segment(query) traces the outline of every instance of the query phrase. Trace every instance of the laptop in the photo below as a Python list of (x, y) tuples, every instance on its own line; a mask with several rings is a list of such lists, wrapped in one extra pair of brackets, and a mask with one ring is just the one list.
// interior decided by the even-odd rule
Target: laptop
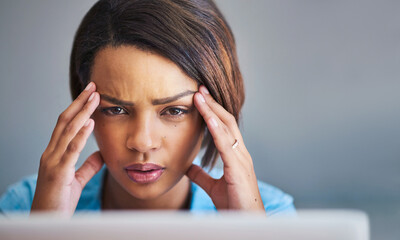
[(104, 240), (113, 239), (119, 240), (146, 239), (172, 239), (176, 240), (187, 239), (227, 239), (232, 240), (241, 239), (296, 240), (369, 240), (369, 221), (367, 215), (361, 211), (343, 210), (301, 210), (294, 216), (275, 216), (269, 217), (240, 212), (199, 213), (160, 211), (131, 211), (91, 213), (74, 215), (73, 219), (62, 219), (49, 214), (38, 214), (32, 215), (28, 218), (16, 215), (9, 217), (0, 217), (0, 239), (4, 240), (11, 239), (47, 240), (88, 239)]

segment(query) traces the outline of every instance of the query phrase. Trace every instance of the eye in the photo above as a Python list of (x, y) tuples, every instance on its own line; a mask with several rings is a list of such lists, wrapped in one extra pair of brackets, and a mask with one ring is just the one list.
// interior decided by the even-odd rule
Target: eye
[(127, 114), (127, 110), (126, 112), (122, 107), (111, 107), (107, 108), (103, 108), (99, 110), (106, 115), (111, 115), (109, 116), (118, 115)]
[(169, 108), (165, 110), (162, 114), (162, 115), (166, 115), (172, 117), (179, 117), (183, 115), (188, 113), (189, 111), (185, 109), (174, 107), (173, 108)]

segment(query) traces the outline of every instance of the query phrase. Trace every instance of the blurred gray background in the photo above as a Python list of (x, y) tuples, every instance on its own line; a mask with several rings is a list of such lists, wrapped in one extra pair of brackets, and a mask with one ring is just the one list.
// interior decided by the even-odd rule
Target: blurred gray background
[[(241, 128), (245, 143), (253, 158), (258, 178), (275, 185), (294, 196), (297, 208), (354, 208), (366, 211), (370, 217), (373, 239), (400, 239), (400, 203), (400, 1), (347, 1), (291, 0), (257, 1), (217, 0), (217, 4), (227, 19), (236, 37), (239, 59), (246, 86), (246, 97)], [(74, 34), (82, 18), (95, 1), (62, 1), (46, 0), (28, 1), (2, 0), (0, 4), (0, 108), (1, 112), (0, 123), (0, 193), (4, 192), (7, 186), (27, 175), (37, 172), (40, 157), (47, 145), (58, 116), (70, 103), (68, 80), (69, 57)], [(80, 162), (98, 148), (92, 136), (80, 158)]]

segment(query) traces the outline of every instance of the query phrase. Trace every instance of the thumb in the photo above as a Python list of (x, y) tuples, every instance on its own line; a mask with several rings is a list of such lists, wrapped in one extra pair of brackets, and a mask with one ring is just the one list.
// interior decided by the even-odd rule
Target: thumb
[(189, 178), (189, 179), (198, 185), (209, 195), (210, 195), (212, 189), (216, 181), (214, 178), (213, 178), (203, 170), (200, 166), (193, 164), (192, 164), (186, 173), (186, 174)]
[(98, 172), (99, 172), (103, 165), (104, 164), (100, 151), (98, 151), (89, 156), (79, 169), (75, 172), (75, 177), (80, 184), (82, 188), (83, 189), (90, 179)]

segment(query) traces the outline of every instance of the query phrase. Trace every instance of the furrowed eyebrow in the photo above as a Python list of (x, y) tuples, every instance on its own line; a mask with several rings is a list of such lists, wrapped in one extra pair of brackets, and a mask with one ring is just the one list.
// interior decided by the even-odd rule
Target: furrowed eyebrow
[(128, 106), (132, 106), (135, 104), (132, 102), (120, 100), (116, 98), (103, 94), (100, 94), (101, 99), (102, 99), (108, 102), (118, 105)]
[[(177, 100), (188, 95), (196, 93), (196, 91), (187, 90), (187, 91), (180, 93), (176, 95), (164, 98), (152, 100), (152, 104), (155, 105), (160, 105), (172, 102)], [(101, 99), (105, 100), (106, 101), (117, 105), (128, 106), (134, 106), (134, 103), (132, 102), (121, 100), (104, 94), (100, 94)]]
[(155, 105), (160, 105), (172, 102), (177, 100), (185, 96), (196, 93), (196, 91), (186, 90), (188, 91), (183, 92), (173, 96), (159, 99), (156, 99), (152, 100), (152, 104)]

